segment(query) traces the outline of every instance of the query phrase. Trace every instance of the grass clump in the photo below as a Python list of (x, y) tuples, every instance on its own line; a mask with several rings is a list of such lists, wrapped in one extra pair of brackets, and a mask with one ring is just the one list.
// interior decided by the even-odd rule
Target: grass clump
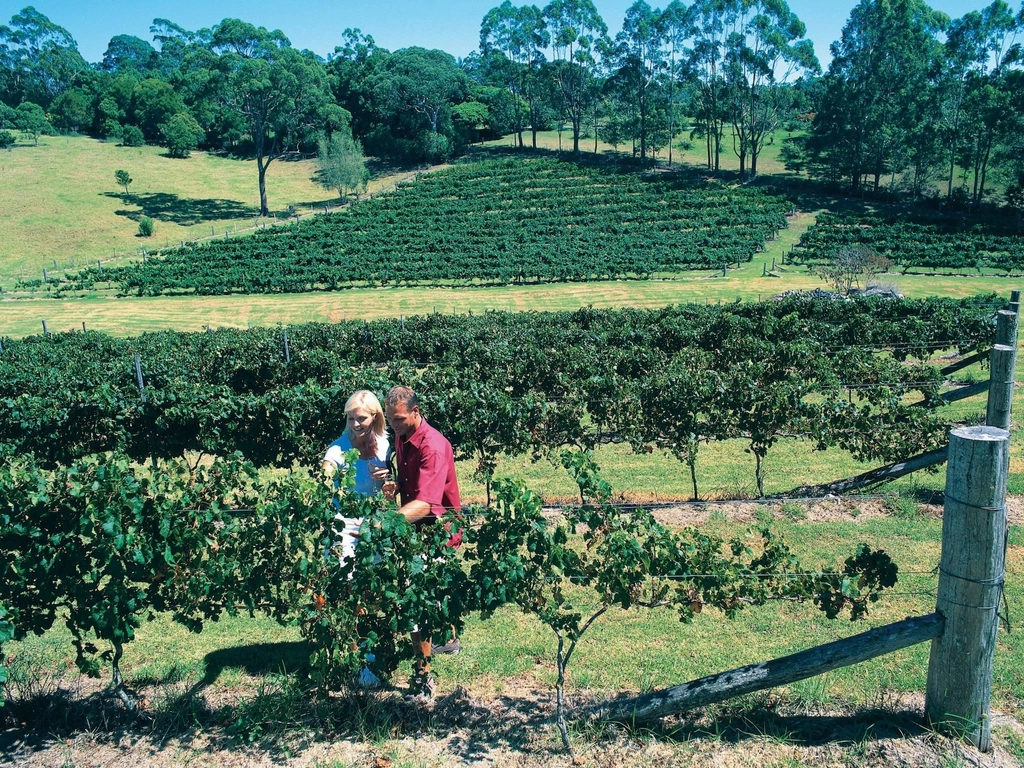
[(914, 498), (900, 494), (886, 496), (885, 503), (886, 509), (892, 517), (903, 520), (915, 520), (922, 516), (921, 506)]

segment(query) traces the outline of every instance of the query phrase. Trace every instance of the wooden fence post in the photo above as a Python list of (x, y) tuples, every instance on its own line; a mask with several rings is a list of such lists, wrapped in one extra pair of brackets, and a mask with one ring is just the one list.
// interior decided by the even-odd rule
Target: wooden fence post
[(1011, 409), (1014, 387), (1020, 291), (1014, 291), (1011, 295), (1011, 310), (1002, 310), (998, 312), (996, 342), (992, 350), (990, 360), (990, 385), (988, 397), (986, 425), (1009, 430), (1011, 422)]
[(932, 641), (926, 690), (925, 711), (927, 720), (937, 728), (961, 735), (986, 753), (991, 743), (990, 701), (993, 663), (999, 622), (998, 611), (1004, 581), (1007, 516), (1005, 502), (1010, 433), (988, 425), (953, 429), (950, 438), (942, 535), (942, 548), (936, 610), (947, 618), (944, 633)]
[(1018, 328), (1018, 313), (1010, 310), (1000, 310), (997, 314), (997, 326), (996, 343), (1011, 346), (1015, 346), (1017, 340)]
[(991, 352), (990, 363), (990, 380), (988, 393), (986, 425), (1009, 431), (1014, 384), (1016, 351), (1016, 347), (1003, 344), (995, 344)]

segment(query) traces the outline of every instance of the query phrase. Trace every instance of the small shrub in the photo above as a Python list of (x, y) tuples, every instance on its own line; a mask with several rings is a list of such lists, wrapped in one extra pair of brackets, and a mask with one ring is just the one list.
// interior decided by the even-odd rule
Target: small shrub
[(114, 174), (116, 182), (120, 185), (124, 187), (126, 196), (128, 195), (129, 187), (133, 180), (128, 172), (122, 169), (117, 169)]
[(760, 527), (771, 527), (775, 521), (775, 517), (771, 510), (766, 505), (758, 505), (755, 515), (755, 520)]
[(712, 524), (724, 525), (729, 521), (728, 517), (722, 509), (715, 507), (708, 516), (708, 522)]
[(111, 139), (115, 139), (119, 138), (122, 132), (122, 126), (118, 121), (112, 118), (108, 118), (102, 123), (101, 132), (104, 138)]
[(0, 149), (5, 149), (13, 146), (16, 142), (16, 138), (14, 134), (9, 131), (3, 130), (5, 131), (0, 131)]
[(195, 150), (204, 136), (202, 128), (191, 114), (186, 111), (175, 115), (166, 123), (160, 126), (168, 151), (169, 156), (175, 158), (186, 158), (190, 156), (191, 151)]
[(152, 236), (154, 229), (154, 223), (152, 218), (147, 216), (140, 217), (138, 228), (138, 236), (143, 237), (148, 237)]
[(139, 127), (132, 125), (126, 125), (121, 130), (121, 144), (126, 147), (139, 147), (145, 145), (145, 138), (143, 132)]

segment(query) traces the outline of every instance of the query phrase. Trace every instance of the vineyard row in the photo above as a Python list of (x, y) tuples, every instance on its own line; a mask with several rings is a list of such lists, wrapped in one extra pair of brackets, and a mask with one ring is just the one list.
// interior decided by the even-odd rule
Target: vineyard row
[(67, 277), (22, 281), (20, 288), (64, 292), (116, 285), (122, 294), (303, 292), (370, 285), (508, 284), (526, 282), (575, 281), (623, 278), (644, 279), (652, 275), (749, 261), (785, 225), (791, 202), (762, 190), (693, 184), (583, 167), (555, 160), (532, 161), (490, 161), (452, 168), (399, 185), (395, 192), (355, 204), (347, 210), (244, 237), (181, 246), (121, 268), (91, 266)]
[[(939, 446), (950, 426), (936, 413), (943, 376), (929, 360), (937, 349), (985, 350), (994, 342), (993, 300), (988, 298), (968, 300), (826, 302), (803, 299), (719, 307), (682, 306), (649, 311), (621, 310), (463, 316), (431, 315), (394, 320), (191, 334), (163, 333), (121, 340), (90, 332), (5, 341), (0, 357), (0, 450), (10, 454), (32, 453), (44, 465), (66, 464), (93, 452), (118, 451), (136, 460), (178, 457), (189, 451), (223, 456), (238, 451), (260, 466), (316, 465), (323, 449), (343, 428), (343, 404), (353, 389), (368, 388), (383, 394), (393, 383), (407, 383), (421, 393), (427, 418), (450, 438), (459, 458), (475, 460), (479, 477), (490, 479), (499, 455), (541, 454), (567, 446), (587, 448), (606, 441), (626, 442), (639, 452), (663, 447), (688, 464), (697, 497), (696, 461), (700, 446), (711, 440), (746, 438), (755, 457), (758, 491), (763, 493), (762, 460), (781, 436), (804, 436), (820, 448), (841, 447), (861, 460), (897, 460)], [(856, 397), (839, 385), (856, 388)]]
[[(586, 453), (567, 452), (562, 456), (586, 503), (553, 522), (543, 514), (538, 496), (510, 481), (499, 484), (496, 504), (478, 525), (468, 526), (455, 514), (443, 525), (414, 529), (383, 500), (330, 490), (314, 473), (300, 470), (273, 480), (261, 479), (256, 467), (235, 455), (193, 469), (180, 458), (141, 468), (118, 455), (92, 456), (50, 472), (22, 456), (0, 466), (0, 643), (46, 632), (60, 621), (69, 629), (80, 670), (98, 676), (104, 659), (112, 665), (114, 690), (130, 707), (137, 704), (120, 675), (122, 653), (143, 622), (165, 613), (194, 632), (225, 614), (258, 612), (299, 627), (311, 647), (310, 674), (319, 691), (348, 684), (368, 653), (375, 654), (375, 673), (388, 678), (410, 652), (403, 638), (414, 626), (437, 639), (475, 612), (486, 618), (507, 604), (533, 614), (573, 647), (590, 623), (580, 614), (577, 599), (599, 607), (673, 606), (685, 622), (706, 606), (733, 615), (744, 606), (781, 598), (812, 601), (832, 619), (848, 609), (853, 618), (864, 615), (881, 590), (895, 585), (897, 568), (885, 553), (862, 546), (842, 565), (807, 569), (770, 529), (730, 543), (697, 530), (670, 531), (646, 512), (621, 513), (609, 502), (611, 491)], [(340, 560), (332, 550), (334, 515), (363, 519), (355, 560)], [(452, 532), (466, 534), (461, 548), (448, 546)], [(252, 507), (252, 513), (238, 515), (237, 505)], [(562, 671), (569, 658), (560, 653), (557, 662)]]
[(915, 267), (962, 271), (990, 269), (1019, 274), (1024, 268), (1024, 231), (1017, 223), (1001, 219), (946, 218), (935, 215), (870, 215), (826, 212), (819, 215), (816, 222), (802, 235), (798, 245), (787, 258), (794, 263), (813, 265), (827, 263), (844, 249), (865, 248), (890, 260), (895, 267), (906, 270)]

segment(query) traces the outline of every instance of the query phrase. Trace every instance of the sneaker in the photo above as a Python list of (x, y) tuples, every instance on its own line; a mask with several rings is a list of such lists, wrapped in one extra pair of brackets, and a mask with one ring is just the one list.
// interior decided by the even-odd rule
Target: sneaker
[(452, 640), (444, 644), (433, 644), (431, 651), (432, 655), (455, 655), (461, 653), (461, 646), (460, 642), (457, 638), (453, 638)]
[(405, 696), (404, 700), (409, 703), (416, 704), (426, 704), (432, 701), (435, 693), (436, 683), (433, 675), (429, 674), (423, 676), (414, 674), (410, 687), (410, 693)]
[(364, 666), (358, 675), (356, 683), (359, 688), (365, 690), (377, 690), (381, 688), (383, 684), (379, 677), (370, 670), (368, 666)]

